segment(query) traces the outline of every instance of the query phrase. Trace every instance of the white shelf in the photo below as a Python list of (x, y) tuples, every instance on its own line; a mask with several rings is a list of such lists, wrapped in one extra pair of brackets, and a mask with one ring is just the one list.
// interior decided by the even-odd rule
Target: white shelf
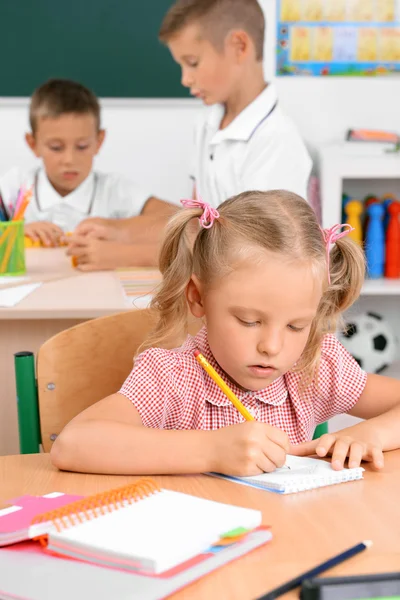
[(371, 295), (400, 295), (400, 279), (367, 279), (364, 283), (361, 293), (362, 296)]
[(321, 195), (323, 227), (329, 227), (340, 222), (342, 210), (343, 179), (400, 179), (400, 153), (392, 154), (378, 151), (372, 146), (353, 145), (348, 143), (325, 146), (320, 150)]

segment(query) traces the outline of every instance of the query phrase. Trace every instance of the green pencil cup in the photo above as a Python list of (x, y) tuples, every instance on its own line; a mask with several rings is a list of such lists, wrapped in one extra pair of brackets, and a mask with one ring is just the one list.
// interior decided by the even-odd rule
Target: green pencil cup
[(24, 229), (24, 221), (16, 221), (0, 222), (0, 276), (19, 275), (26, 273), (25, 258)]

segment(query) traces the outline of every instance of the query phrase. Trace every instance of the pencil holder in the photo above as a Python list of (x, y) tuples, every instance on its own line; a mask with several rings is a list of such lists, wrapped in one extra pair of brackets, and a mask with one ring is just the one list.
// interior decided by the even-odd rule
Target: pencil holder
[(26, 273), (25, 258), (24, 233), (24, 220), (16, 221), (0, 222), (0, 276), (9, 275), (20, 275)]

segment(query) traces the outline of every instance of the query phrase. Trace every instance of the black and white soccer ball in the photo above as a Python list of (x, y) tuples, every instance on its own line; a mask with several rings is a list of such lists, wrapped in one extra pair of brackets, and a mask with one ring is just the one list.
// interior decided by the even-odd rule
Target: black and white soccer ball
[(345, 331), (338, 334), (338, 337), (342, 344), (355, 359), (364, 371), (371, 373), (379, 373), (392, 363), (396, 357), (397, 347), (397, 340), (392, 330), (383, 317), (378, 314), (370, 312), (366, 312), (354, 317), (347, 321)]

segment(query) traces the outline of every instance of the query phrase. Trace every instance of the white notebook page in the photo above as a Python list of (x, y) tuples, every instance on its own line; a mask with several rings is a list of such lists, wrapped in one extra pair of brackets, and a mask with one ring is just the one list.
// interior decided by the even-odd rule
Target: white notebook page
[(55, 548), (58, 543), (65, 547), (85, 549), (96, 549), (98, 555), (122, 557), (145, 561), (151, 571), (159, 573), (169, 569), (197, 555), (219, 540), (221, 535), (238, 527), (253, 529), (261, 524), (261, 515), (260, 511), (223, 504), (168, 490), (163, 491), (138, 501), (133, 504), (58, 533), (50, 533), (49, 546)]

